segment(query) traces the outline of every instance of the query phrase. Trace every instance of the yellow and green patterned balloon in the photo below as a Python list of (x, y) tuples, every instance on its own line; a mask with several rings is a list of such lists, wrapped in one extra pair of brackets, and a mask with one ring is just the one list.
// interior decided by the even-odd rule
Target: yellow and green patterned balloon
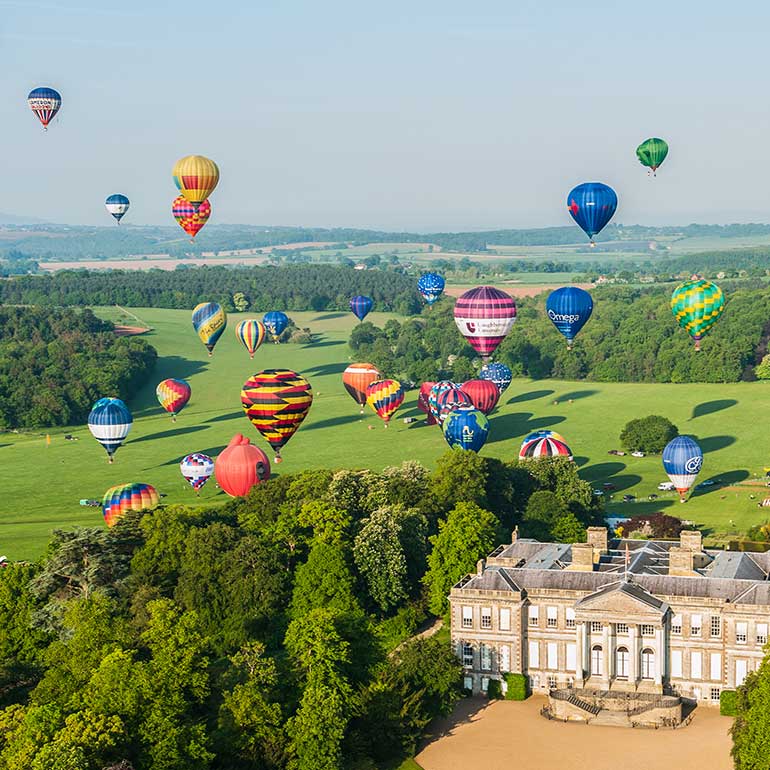
[(672, 294), (671, 303), (672, 313), (681, 327), (691, 335), (695, 342), (695, 349), (700, 351), (700, 341), (709, 331), (721, 315), (724, 308), (724, 296), (722, 290), (715, 284), (707, 280), (700, 279), (687, 281), (678, 286)]
[(653, 137), (646, 140), (636, 148), (636, 154), (641, 164), (651, 169), (654, 176), (657, 169), (664, 161), (668, 153), (668, 144), (662, 139)]

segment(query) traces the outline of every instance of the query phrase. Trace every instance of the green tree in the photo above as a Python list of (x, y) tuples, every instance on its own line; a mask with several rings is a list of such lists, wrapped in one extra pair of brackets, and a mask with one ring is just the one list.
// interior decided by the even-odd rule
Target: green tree
[(567, 513), (557, 518), (553, 523), (551, 527), (551, 537), (555, 542), (570, 543), (585, 542), (587, 537), (586, 528), (570, 510)]
[(770, 753), (770, 658), (766, 654), (758, 669), (749, 673), (744, 683), (737, 691), (737, 715), (731, 730), (733, 742), (732, 755), (736, 770), (767, 770)]
[(667, 444), (679, 434), (678, 428), (666, 418), (658, 415), (651, 415), (646, 417), (633, 419), (626, 424), (620, 435), (620, 440), (623, 447), (630, 451), (639, 451), (647, 453), (661, 453)]
[(249, 300), (243, 292), (237, 292), (233, 294), (232, 300), (234, 308), (238, 312), (245, 312), (249, 308), (250, 304)]
[(453, 451), (449, 450), (439, 457), (436, 469), (431, 477), (430, 489), (442, 510), (448, 510), (460, 502), (471, 503), (483, 507), (487, 505), (487, 494), (486, 490), (487, 474), (485, 459), (474, 452)]
[(757, 378), (757, 379), (764, 380), (770, 379), (770, 353), (764, 355), (760, 363), (755, 367), (754, 372)]
[(570, 513), (566, 505), (559, 499), (555, 493), (549, 490), (542, 490), (533, 493), (528, 502), (524, 515), (522, 525), (524, 535), (541, 541), (551, 541), (555, 536), (552, 530), (558, 521), (564, 520)]
[(493, 550), (499, 538), (499, 523), (495, 515), (471, 502), (459, 502), (449, 513), (446, 519), (439, 522), (438, 534), (430, 538), (433, 548), (428, 559), (429, 568), (423, 579), (428, 591), (428, 607), (436, 615), (444, 615), (448, 606), (447, 596), (452, 586), (466, 574), (474, 569), (477, 560)]

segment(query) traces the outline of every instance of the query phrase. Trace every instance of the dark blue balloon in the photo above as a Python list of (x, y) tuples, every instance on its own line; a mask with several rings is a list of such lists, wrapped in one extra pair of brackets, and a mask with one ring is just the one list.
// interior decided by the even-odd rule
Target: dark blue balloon
[(497, 386), (501, 394), (505, 391), (512, 381), (512, 373), (509, 367), (499, 362), (495, 362), (483, 365), (479, 373), (479, 378), (491, 381)]
[(371, 310), (374, 303), (370, 297), (366, 296), (355, 296), (350, 301), (350, 306), (351, 310), (361, 322)]
[(549, 318), (559, 331), (567, 340), (570, 347), (575, 336), (590, 318), (593, 310), (593, 301), (591, 295), (585, 290), (575, 287), (561, 287), (550, 294), (546, 302), (546, 311)]
[(594, 236), (599, 233), (610, 220), (614, 214), (618, 204), (617, 195), (611, 187), (599, 182), (589, 182), (578, 185), (570, 192), (567, 199), (568, 210), (575, 221), (593, 242)]
[(450, 447), (458, 446), (463, 449), (478, 452), (486, 442), (489, 432), (489, 422), (486, 416), (476, 408), (460, 407), (451, 410), (447, 415), (442, 427), (445, 438)]
[(420, 276), (418, 283), (418, 290), (425, 301), (430, 305), (437, 301), (443, 292), (445, 285), (445, 280), (441, 275), (434, 273), (427, 273)]
[(701, 469), (703, 461), (703, 452), (695, 440), (688, 436), (678, 436), (667, 444), (663, 451), (662, 458), (664, 469), (683, 500), (686, 493), (690, 488)]
[(281, 335), (288, 325), (289, 319), (282, 311), (270, 311), (263, 316), (263, 324), (272, 335), (276, 337)]

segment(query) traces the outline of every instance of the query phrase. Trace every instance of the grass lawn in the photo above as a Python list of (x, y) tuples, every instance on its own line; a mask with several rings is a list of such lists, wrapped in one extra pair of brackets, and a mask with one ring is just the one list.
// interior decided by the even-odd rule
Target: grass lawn
[[(179, 473), (178, 462), (189, 452), (204, 452), (215, 457), (238, 431), (266, 449), (266, 444), (245, 418), (238, 398), (246, 377), (266, 367), (289, 367), (304, 374), (312, 382), (315, 400), (307, 420), (283, 451), (284, 462), (273, 469), (288, 474), (310, 467), (364, 467), (377, 469), (412, 458), (431, 466), (447, 447), (438, 428), (425, 426), (416, 407), (416, 391), (411, 392), (388, 430), (370, 410), (363, 416), (342, 387), (340, 376), (351, 357), (345, 341), (356, 321), (350, 313), (291, 313), (298, 324), (311, 327), (321, 338), (311, 346), (263, 344), (252, 362), (231, 331), (240, 317), (234, 314), (211, 359), (193, 332), (188, 310), (138, 309), (136, 314), (155, 329), (147, 338), (160, 352), (156, 373), (130, 405), (135, 419), (131, 434), (111, 465), (85, 425), (51, 431), (51, 445), (46, 447), (45, 432), (0, 435), (0, 452), (5, 470), (0, 507), (0, 554), (15, 559), (39, 556), (53, 527), (102, 524), (100, 509), (79, 507), (80, 498), (99, 498), (110, 485), (140, 480), (155, 485), (169, 503), (216, 503), (227, 499), (210, 480), (198, 499)], [(756, 506), (768, 491), (759, 480), (747, 486), (770, 462), (764, 417), (770, 407), (770, 385), (756, 382), (725, 385), (653, 385), (517, 380), (509, 387), (491, 421), (491, 436), (482, 454), (506, 459), (515, 457), (522, 437), (533, 429), (554, 428), (567, 438), (583, 476), (597, 486), (608, 480), (618, 488), (607, 502), (608, 512), (625, 514), (661, 510), (694, 520), (715, 535), (741, 531), (770, 516)], [(706, 456), (700, 479), (718, 478), (727, 485), (698, 490), (688, 505), (680, 505), (675, 495), (661, 492), (659, 500), (623, 504), (619, 499), (628, 492), (645, 499), (664, 478), (659, 457), (637, 458), (608, 456), (607, 450), (619, 447), (618, 436), (627, 419), (654, 413), (671, 418), (682, 432), (698, 437)], [(158, 406), (154, 393), (157, 382), (171, 376), (188, 379), (193, 391), (191, 402), (175, 422)], [(381, 325), (388, 316), (374, 313), (369, 318)], [(405, 425), (400, 417), (417, 416), (417, 422)], [(117, 320), (116, 310), (108, 309), (101, 314)], [(63, 434), (72, 433), (78, 441), (64, 441)]]

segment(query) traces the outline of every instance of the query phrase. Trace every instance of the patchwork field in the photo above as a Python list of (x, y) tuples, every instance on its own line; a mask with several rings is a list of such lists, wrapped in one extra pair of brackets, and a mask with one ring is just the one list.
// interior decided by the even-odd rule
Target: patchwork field
[[(212, 504), (227, 499), (210, 480), (198, 499), (179, 473), (178, 462), (189, 452), (204, 452), (215, 457), (238, 431), (266, 449), (267, 445), (244, 417), (239, 399), (240, 389), (247, 377), (263, 368), (288, 367), (305, 374), (312, 384), (316, 398), (307, 421), (283, 450), (284, 462), (274, 468), (280, 473), (292, 473), (307, 467), (382, 467), (413, 458), (431, 467), (447, 446), (438, 428), (425, 426), (416, 405), (416, 391), (411, 392), (388, 430), (370, 410), (363, 416), (342, 387), (340, 374), (352, 359), (346, 341), (356, 319), (349, 313), (291, 313), (298, 325), (309, 326), (319, 336), (313, 345), (263, 345), (252, 362), (231, 331), (242, 316), (234, 314), (211, 359), (192, 330), (188, 310), (130, 309), (154, 330), (145, 337), (157, 347), (160, 356), (155, 374), (130, 405), (135, 419), (132, 431), (111, 467), (85, 425), (51, 431), (48, 446), (45, 431), (0, 435), (0, 456), (5, 471), (0, 499), (0, 554), (13, 559), (39, 556), (53, 528), (80, 525), (101, 525), (100, 509), (79, 506), (80, 498), (99, 498), (110, 485), (138, 480), (156, 485), (167, 503)], [(714, 535), (734, 534), (770, 517), (758, 504), (769, 492), (761, 478), (770, 462), (765, 416), (770, 408), (770, 386), (761, 382), (717, 385), (606, 384), (602, 383), (518, 380), (511, 385), (491, 419), (491, 437), (481, 453), (505, 459), (516, 457), (522, 436), (535, 429), (554, 428), (567, 438), (583, 476), (597, 487), (608, 481), (617, 487), (607, 499), (607, 512), (623, 514), (661, 510), (694, 520)], [(618, 435), (629, 418), (655, 413), (671, 418), (683, 433), (695, 435), (706, 453), (700, 480), (718, 479), (720, 483), (696, 491), (690, 502), (681, 506), (675, 495), (657, 492), (657, 484), (664, 479), (659, 457), (617, 457), (606, 454), (619, 446)], [(189, 380), (193, 398), (176, 423), (158, 406), (154, 393), (156, 382), (171, 376)], [(134, 325), (137, 321), (112, 308), (99, 310), (104, 317)], [(375, 312), (369, 318), (381, 325), (389, 316)], [(640, 500), (624, 504), (620, 499), (629, 492)], [(415, 422), (405, 425), (401, 417), (417, 417)], [(652, 493), (661, 495), (654, 502), (646, 499)]]

